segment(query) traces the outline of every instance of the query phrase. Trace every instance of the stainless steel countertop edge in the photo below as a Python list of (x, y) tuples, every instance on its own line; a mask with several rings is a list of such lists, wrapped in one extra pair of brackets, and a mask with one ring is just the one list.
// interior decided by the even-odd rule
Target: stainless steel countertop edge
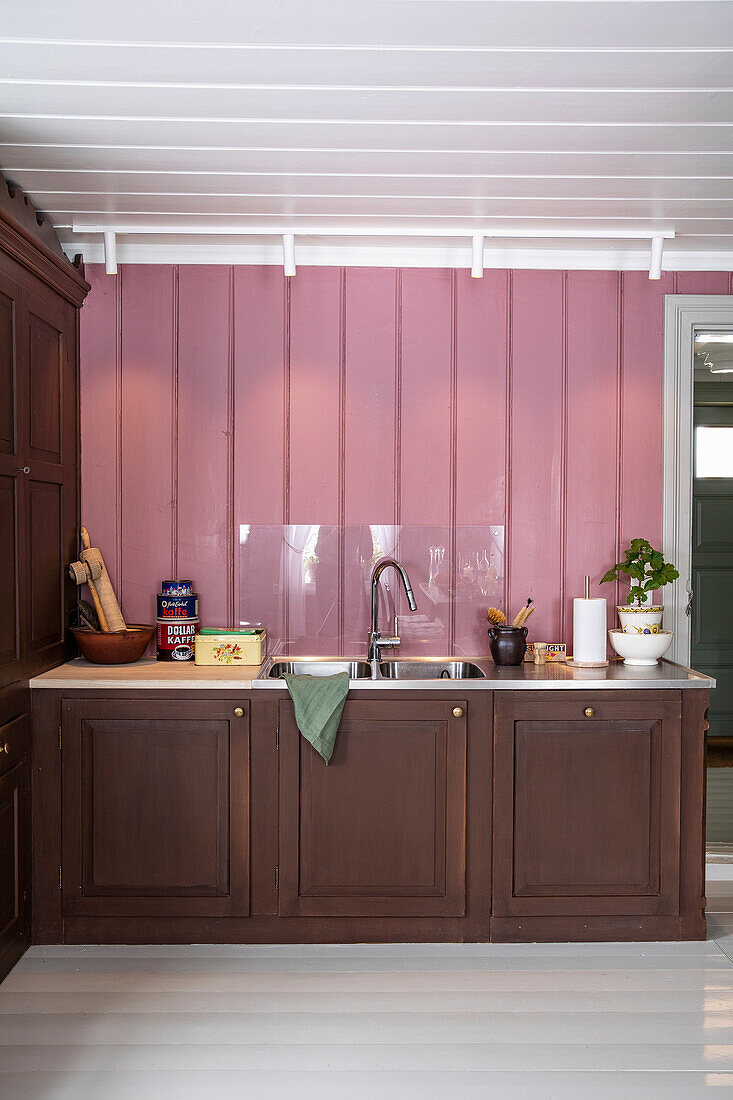
[[(655, 668), (629, 667), (620, 662), (611, 662), (608, 667), (599, 669), (576, 669), (562, 663), (537, 666), (527, 663), (516, 667), (498, 668), (489, 660), (471, 658), (486, 674), (485, 679), (355, 679), (349, 681), (349, 691), (443, 691), (460, 692), (516, 690), (622, 690), (627, 689), (668, 690), (710, 689), (716, 686), (715, 678), (664, 660)], [(29, 680), (31, 690), (82, 690), (86, 691), (135, 690), (231, 691), (235, 690), (286, 690), (282, 680), (267, 678), (273, 659), (268, 657), (257, 674), (238, 678), (236, 669), (217, 669), (218, 677), (211, 679), (182, 665), (162, 664), (153, 669), (149, 663), (146, 667), (147, 676), (136, 677), (132, 666), (115, 666), (105, 675), (100, 674), (103, 666), (92, 666), (86, 662), (72, 661)], [(451, 660), (455, 658), (430, 657), (424, 660)]]

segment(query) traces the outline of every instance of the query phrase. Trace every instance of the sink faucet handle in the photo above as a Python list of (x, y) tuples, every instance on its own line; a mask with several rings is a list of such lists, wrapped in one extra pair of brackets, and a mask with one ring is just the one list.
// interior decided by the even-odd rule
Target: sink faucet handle
[(393, 633), (394, 637), (398, 637), (399, 633), (398, 620), (398, 616), (399, 615), (395, 614), (394, 619), (394, 626)]

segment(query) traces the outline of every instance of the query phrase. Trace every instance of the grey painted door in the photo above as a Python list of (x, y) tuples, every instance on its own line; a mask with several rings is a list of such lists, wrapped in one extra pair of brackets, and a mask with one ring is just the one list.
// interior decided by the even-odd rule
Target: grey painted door
[[(691, 666), (717, 677), (718, 688), (711, 695), (709, 738), (733, 737), (733, 476), (698, 476), (702, 474), (731, 473), (726, 464), (725, 449), (729, 441), (733, 458), (733, 405), (695, 406), (695, 463), (693, 487), (693, 525)], [(723, 429), (718, 459), (705, 450), (699, 428)]]

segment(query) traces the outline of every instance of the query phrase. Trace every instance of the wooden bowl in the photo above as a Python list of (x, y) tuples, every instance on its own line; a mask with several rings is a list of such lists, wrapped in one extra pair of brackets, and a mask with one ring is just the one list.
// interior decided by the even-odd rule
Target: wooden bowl
[(134, 662), (141, 658), (147, 648), (155, 629), (155, 625), (128, 624), (125, 631), (109, 632), (93, 631), (87, 628), (71, 630), (82, 654), (89, 662), (99, 664), (125, 664)]

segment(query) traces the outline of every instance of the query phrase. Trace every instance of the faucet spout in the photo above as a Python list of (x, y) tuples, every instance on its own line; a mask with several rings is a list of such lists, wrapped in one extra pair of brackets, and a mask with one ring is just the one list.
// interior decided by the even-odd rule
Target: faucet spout
[(401, 578), (410, 609), (413, 612), (417, 610), (417, 606), (409, 577), (403, 566), (393, 559), (385, 559), (377, 564), (373, 570), (371, 582), (371, 617), (368, 647), (368, 659), (379, 661), (381, 648), (399, 646), (399, 638), (395, 636), (391, 637), (382, 637), (378, 629), (378, 583), (383, 571), (389, 567), (393, 567), (398, 573)]

